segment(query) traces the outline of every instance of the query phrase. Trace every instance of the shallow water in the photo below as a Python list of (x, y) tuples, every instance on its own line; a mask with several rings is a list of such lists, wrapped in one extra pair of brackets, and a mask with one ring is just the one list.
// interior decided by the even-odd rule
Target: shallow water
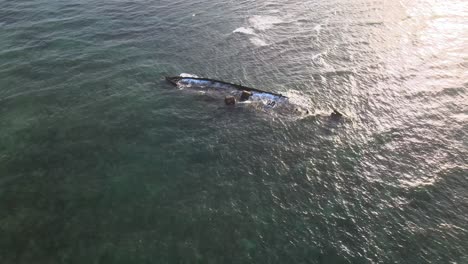
[[(0, 1), (0, 263), (468, 263), (468, 57), (467, 2), (459, 0), (393, 1), (189, 1), (43, 1)], [(162, 80), (164, 75), (177, 75), (183, 72), (229, 81), (290, 96), (320, 116), (295, 120), (240, 108), (230, 108), (201, 94), (183, 93)], [(326, 116), (335, 107), (348, 116), (341, 122), (330, 121)]]

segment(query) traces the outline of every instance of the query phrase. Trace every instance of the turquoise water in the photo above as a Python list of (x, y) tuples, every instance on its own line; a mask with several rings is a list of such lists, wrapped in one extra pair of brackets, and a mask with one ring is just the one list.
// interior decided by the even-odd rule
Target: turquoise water
[[(468, 56), (467, 1), (350, 1), (344, 0), (322, 1), (125, 1), (115, 0), (93, 1), (0, 1), (0, 263), (468, 263)], [(282, 93), (309, 109), (314, 115), (300, 118), (241, 107), (230, 108), (209, 96), (176, 89), (163, 80), (163, 76), (189, 73)], [(334, 107), (348, 116), (338, 123), (326, 117)]]

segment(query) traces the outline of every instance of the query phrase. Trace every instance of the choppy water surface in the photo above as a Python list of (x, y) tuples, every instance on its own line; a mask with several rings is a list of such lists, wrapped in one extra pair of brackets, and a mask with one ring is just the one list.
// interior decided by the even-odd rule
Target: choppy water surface
[[(287, 1), (126, 1), (116, 0), (90, 1), (0, 0), (0, 263), (468, 263), (468, 8), (466, 0), (388, 1), (379, 0)], [(229, 108), (205, 95), (180, 92), (162, 80), (163, 75), (176, 75), (183, 72), (229, 81), (286, 94), (319, 114), (328, 113), (333, 106), (349, 116), (339, 123), (322, 116), (293, 119), (239, 107)]]

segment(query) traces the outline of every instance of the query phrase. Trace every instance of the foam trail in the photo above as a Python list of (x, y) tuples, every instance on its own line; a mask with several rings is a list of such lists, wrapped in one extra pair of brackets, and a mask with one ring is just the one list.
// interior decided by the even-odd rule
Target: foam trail
[(249, 23), (254, 29), (262, 31), (269, 29), (270, 29), (276, 24), (282, 23), (283, 22), (280, 18), (272, 16), (254, 16), (249, 19)]
[(252, 37), (254, 38), (250, 38), (251, 43), (255, 45), (255, 46), (259, 46), (259, 47), (263, 46), (267, 46), (268, 44), (263, 40), (257, 37)]
[(248, 35), (255, 35), (254, 29), (253, 28), (249, 28), (241, 27), (236, 29), (232, 32), (235, 33), (240, 33)]

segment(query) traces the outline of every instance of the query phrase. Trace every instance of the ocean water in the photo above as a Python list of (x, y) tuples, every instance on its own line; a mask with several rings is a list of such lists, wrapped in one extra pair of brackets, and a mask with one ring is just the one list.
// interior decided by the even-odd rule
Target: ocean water
[[(285, 1), (273, 0), (217, 1), (33, 0), (14, 1), (0, 0), (0, 263), (412, 263), (468, 263), (468, 3), (463, 0), (377, 0)], [(163, 80), (163, 76), (190, 73), (286, 94), (312, 111), (313, 115), (299, 119), (240, 107), (225, 107), (222, 101), (176, 89)], [(332, 121), (327, 116), (334, 107), (347, 115), (342, 121)]]

